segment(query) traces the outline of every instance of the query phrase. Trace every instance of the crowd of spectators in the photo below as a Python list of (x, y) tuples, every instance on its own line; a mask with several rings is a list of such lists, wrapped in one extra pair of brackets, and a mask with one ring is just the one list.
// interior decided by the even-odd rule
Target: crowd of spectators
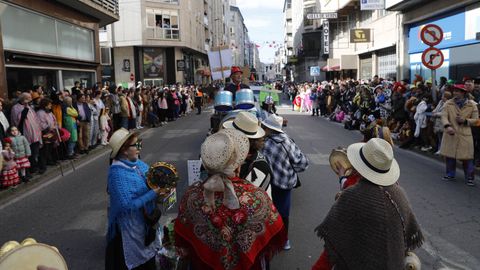
[[(361, 80), (343, 80), (317, 83), (285, 84), (284, 91), (289, 95), (292, 102), (292, 109), (318, 116), (323, 116), (333, 121), (343, 123), (345, 129), (367, 131), (373, 125), (385, 126), (389, 128), (396, 143), (402, 148), (414, 148), (426, 152), (432, 152), (438, 156), (444, 130), (441, 118), (442, 112), (445, 102), (453, 97), (454, 88), (460, 88), (467, 92), (467, 97), (478, 104), (480, 100), (480, 81), (465, 76), (460, 82), (441, 77), (437, 86), (433, 87), (431, 80), (425, 80), (417, 74), (413, 83), (406, 79), (399, 81), (382, 79), (376, 76), (367, 81)], [(480, 127), (471, 126), (474, 145), (475, 165), (480, 167)]]
[[(33, 86), (31, 90), (17, 91), (11, 99), (5, 100), (0, 100), (0, 137), (3, 162), (0, 185), (2, 189), (15, 187), (22, 182), (29, 182), (33, 174), (44, 174), (49, 166), (57, 166), (60, 160), (75, 159), (99, 146), (107, 145), (110, 136), (113, 132), (122, 127), (130, 130), (162, 126), (188, 114), (196, 107), (202, 107), (204, 96), (198, 86), (175, 85), (166, 87), (144, 86), (140, 83), (135, 87), (126, 88), (108, 84), (85, 88), (77, 81), (74, 87), (60, 91), (45, 89), (41, 86)], [(203, 98), (198, 100), (197, 95)]]

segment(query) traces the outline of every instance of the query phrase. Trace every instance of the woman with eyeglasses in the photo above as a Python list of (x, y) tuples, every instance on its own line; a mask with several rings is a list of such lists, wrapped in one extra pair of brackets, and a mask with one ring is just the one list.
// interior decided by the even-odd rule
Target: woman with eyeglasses
[(112, 162), (109, 170), (107, 191), (110, 196), (110, 205), (108, 213), (108, 225), (106, 259), (106, 269), (119, 270), (127, 269), (146, 270), (155, 269), (155, 260), (156, 248), (154, 240), (155, 233), (151, 227), (159, 220), (160, 214), (156, 209), (155, 202), (160, 189), (151, 190), (147, 185), (145, 175), (150, 167), (138, 158), (142, 144), (137, 134), (122, 128), (114, 132), (110, 140)]

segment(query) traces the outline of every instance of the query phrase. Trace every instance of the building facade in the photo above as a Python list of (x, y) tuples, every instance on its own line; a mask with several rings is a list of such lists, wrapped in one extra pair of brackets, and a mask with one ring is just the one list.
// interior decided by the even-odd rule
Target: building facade
[(22, 91), (32, 89), (33, 85), (39, 85), (44, 87), (47, 92), (56, 89), (70, 89), (77, 80), (85, 87), (91, 87), (101, 79), (99, 35), (99, 28), (119, 20), (118, 0), (83, 0), (75, 1), (59, 0), (55, 1), (39, 0), (35, 1), (23, 0), (1, 0), (0, 5), (0, 31), (1, 35), (0, 44), (0, 96), (5, 97), (10, 96), (17, 90)]
[(230, 17), (229, 22), (230, 42), (229, 46), (232, 51), (232, 58), (233, 65), (238, 66), (249, 66), (248, 52), (246, 48), (249, 44), (245, 42), (248, 38), (248, 31), (244, 23), (244, 19), (241, 12), (239, 8), (235, 6), (230, 6)]
[(435, 24), (441, 27), (443, 31), (443, 40), (435, 47), (441, 50), (444, 56), (444, 60), (443, 64), (436, 72), (436, 78), (438, 82), (440, 76), (457, 80), (461, 80), (465, 77), (474, 78), (480, 76), (480, 31), (480, 5), (479, 1), (457, 1), (453, 0), (435, 1), (410, 1), (386, 0), (386, 9), (393, 11), (401, 12), (402, 16), (400, 22), (401, 26), (399, 34), (400, 37), (399, 42), (400, 46), (399, 55), (399, 76), (413, 80), (416, 73), (427, 79), (431, 78), (431, 71), (422, 65), (421, 54), (428, 47), (419, 40), (419, 31), (427, 24)]
[(321, 80), (325, 79), (325, 73), (315, 77), (310, 75), (310, 68), (314, 66), (324, 66), (326, 63), (326, 58), (321, 49), (322, 42), (323, 38), (322, 33), (322, 24), (320, 20), (315, 20), (307, 19), (307, 15), (311, 13), (318, 13), (322, 9), (320, 2), (315, 0), (286, 0), (284, 3), (284, 32), (284, 44), (286, 60), (287, 63), (285, 67), (287, 80), (306, 81)]
[(119, 5), (121, 20), (106, 28), (105, 38), (102, 43), (106, 48), (112, 47), (112, 65), (114, 81), (125, 86), (132, 86), (137, 80), (147, 85), (159, 85), (180, 83), (191, 84), (203, 84), (209, 82), (210, 72), (208, 65), (207, 50), (218, 41), (223, 34), (213, 35), (211, 30), (213, 25), (220, 29), (225, 29), (220, 23), (214, 20), (215, 24), (211, 21), (212, 16), (219, 16), (217, 6), (212, 5), (213, 0), (193, 1), (166, 0), (154, 1), (140, 0), (136, 1), (120, 0)]
[(323, 5), (323, 12), (335, 12), (339, 15), (337, 19), (329, 19), (330, 45), (327, 65), (321, 69), (327, 73), (327, 79), (345, 79), (350, 78), (367, 80), (377, 75), (383, 78), (398, 78), (398, 70), (399, 57), (397, 53), (399, 50), (399, 34), (401, 27), (398, 13), (382, 9), (380, 10), (361, 10), (359, 0), (341, 0), (334, 2), (331, 1)]

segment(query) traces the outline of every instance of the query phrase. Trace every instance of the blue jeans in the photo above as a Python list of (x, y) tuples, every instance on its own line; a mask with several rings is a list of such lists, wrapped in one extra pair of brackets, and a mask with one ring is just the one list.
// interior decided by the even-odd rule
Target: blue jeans
[(76, 145), (76, 142), (69, 141), (68, 144), (68, 155), (70, 156), (74, 154), (74, 149)]
[[(473, 160), (462, 160), (463, 167), (466, 180), (470, 179), (474, 180), (474, 164)], [(446, 172), (447, 176), (454, 177), (455, 177), (456, 171), (456, 159), (446, 157)]]
[(121, 120), (121, 127), (122, 127), (128, 130), (129, 125), (128, 118), (129, 117), (122, 117)]

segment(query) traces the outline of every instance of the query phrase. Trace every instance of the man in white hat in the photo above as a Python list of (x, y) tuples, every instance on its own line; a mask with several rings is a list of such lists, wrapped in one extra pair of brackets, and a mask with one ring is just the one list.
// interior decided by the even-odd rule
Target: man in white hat
[[(299, 179), (297, 173), (302, 172), (308, 167), (308, 159), (294, 142), (282, 129), (283, 122), (283, 118), (273, 114), (261, 123), (266, 133), (265, 146), (262, 152), (271, 166), (272, 170), (271, 184), (272, 190), (272, 199), (282, 218), (288, 233), (290, 205), (291, 207), (291, 192), (293, 188), (300, 186)], [(283, 248), (288, 251), (291, 247), (288, 239)]]
[(360, 269), (364, 270), (393, 269), (404, 269), (405, 253), (421, 246), (423, 242), (423, 236), (403, 189), (396, 183), (400, 174), (399, 166), (394, 157), (391, 145), (385, 140), (378, 138), (372, 138), (366, 143), (357, 143), (350, 145), (347, 149), (348, 159), (354, 168), (362, 177), (358, 184), (344, 190), (323, 221), (315, 230), (318, 236), (325, 240), (325, 249), (320, 258), (312, 269)]
[(240, 178), (249, 180), (257, 186), (265, 190), (268, 188), (271, 175), (271, 168), (268, 162), (261, 152), (264, 146), (264, 141), (265, 131), (259, 126), (257, 117), (251, 113), (242, 111), (237, 114), (234, 120), (228, 120), (223, 123), (223, 127), (227, 129), (235, 129), (243, 133), (249, 139), (250, 147), (246, 160), (240, 169)]

